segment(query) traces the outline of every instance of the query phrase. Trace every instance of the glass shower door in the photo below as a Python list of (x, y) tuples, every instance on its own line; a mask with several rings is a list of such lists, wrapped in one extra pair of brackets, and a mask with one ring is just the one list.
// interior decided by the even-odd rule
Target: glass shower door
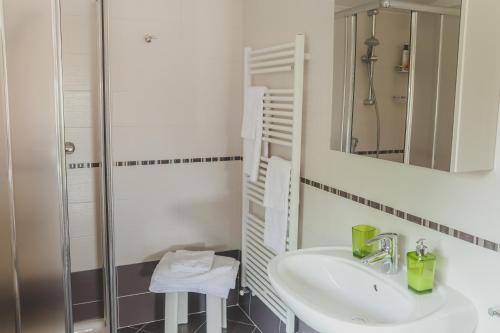
[(67, 192), (70, 251), (71, 259), (72, 311), (75, 332), (107, 332), (105, 316), (107, 311), (105, 273), (104, 265), (105, 251), (103, 235), (105, 218), (104, 213), (103, 157), (102, 102), (102, 81), (100, 40), (102, 35), (100, 29), (100, 1), (83, 1), (61, 0), (62, 66), (63, 70), (62, 81), (62, 90), (64, 101), (64, 129), (65, 133)]

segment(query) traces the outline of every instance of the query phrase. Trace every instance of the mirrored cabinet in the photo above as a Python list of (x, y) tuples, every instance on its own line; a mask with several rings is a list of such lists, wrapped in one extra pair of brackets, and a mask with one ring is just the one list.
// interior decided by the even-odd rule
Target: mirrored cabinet
[(488, 170), (493, 168), (497, 127), (499, 71), (500, 48), (497, 43), (488, 44), (483, 41), (494, 39), (495, 10), (488, 12), (488, 7), (495, 8), (490, 1), (452, 0), (363, 1), (337, 0), (335, 9), (333, 114), (332, 121), (331, 148), (353, 154), (446, 171), (457, 172)]

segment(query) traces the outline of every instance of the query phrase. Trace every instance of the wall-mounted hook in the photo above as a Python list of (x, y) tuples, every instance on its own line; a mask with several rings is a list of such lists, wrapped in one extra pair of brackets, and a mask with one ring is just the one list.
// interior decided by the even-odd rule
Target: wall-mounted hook
[(151, 43), (153, 39), (157, 39), (157, 37), (149, 33), (147, 33), (144, 35), (144, 39), (146, 43)]

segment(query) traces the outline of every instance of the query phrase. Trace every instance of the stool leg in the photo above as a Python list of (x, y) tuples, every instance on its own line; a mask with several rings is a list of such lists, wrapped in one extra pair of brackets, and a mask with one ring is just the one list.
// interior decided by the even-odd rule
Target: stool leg
[(186, 292), (179, 292), (178, 295), (178, 316), (177, 323), (180, 324), (187, 324), (188, 322), (188, 293)]
[(222, 304), (222, 328), (227, 328), (227, 299), (222, 299), (221, 306)]
[(207, 311), (207, 333), (222, 333), (222, 313), (221, 298), (211, 295), (206, 295)]
[(165, 320), (164, 324), (165, 329), (165, 333), (177, 333), (178, 327), (177, 328), (178, 318), (178, 293), (165, 293)]

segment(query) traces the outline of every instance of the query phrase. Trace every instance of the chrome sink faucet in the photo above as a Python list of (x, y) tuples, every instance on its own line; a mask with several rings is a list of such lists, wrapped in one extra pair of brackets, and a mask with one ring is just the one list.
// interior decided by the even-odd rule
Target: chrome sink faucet
[(380, 250), (368, 256), (363, 258), (362, 261), (365, 264), (373, 264), (379, 262), (383, 263), (387, 269), (386, 274), (396, 274), (398, 271), (398, 262), (399, 258), (398, 241), (398, 234), (394, 233), (384, 233), (366, 241), (366, 244), (369, 245), (379, 242), (380, 244)]

